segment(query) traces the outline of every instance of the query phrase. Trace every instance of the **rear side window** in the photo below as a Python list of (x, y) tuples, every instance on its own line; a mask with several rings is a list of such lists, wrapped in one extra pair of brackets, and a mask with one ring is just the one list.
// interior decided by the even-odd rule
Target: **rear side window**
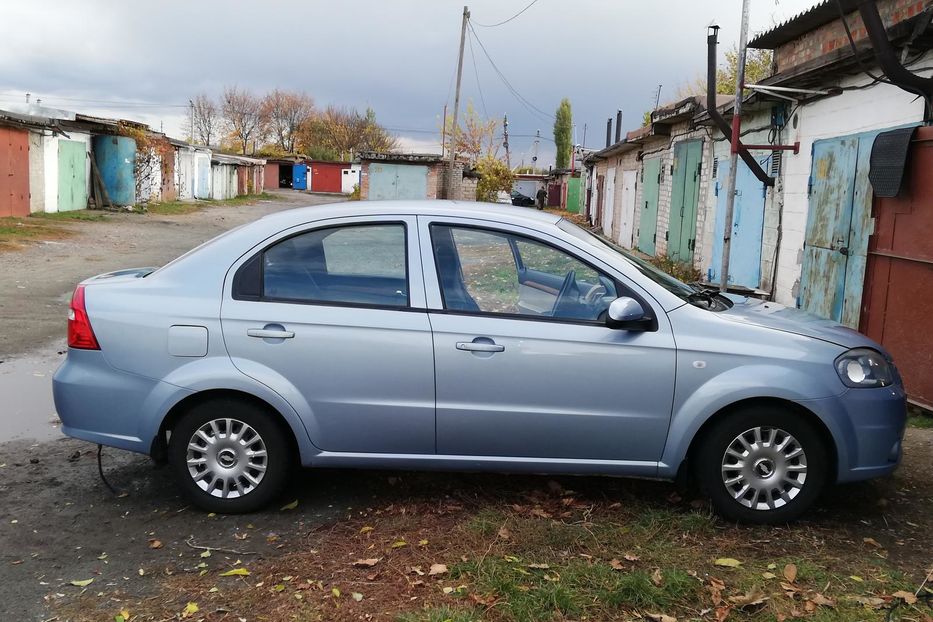
[(234, 297), (239, 299), (391, 307), (405, 307), (409, 305), (406, 239), (405, 225), (399, 223), (371, 225), (356, 225), (318, 229), (290, 237), (266, 249), (241, 267), (234, 278)]

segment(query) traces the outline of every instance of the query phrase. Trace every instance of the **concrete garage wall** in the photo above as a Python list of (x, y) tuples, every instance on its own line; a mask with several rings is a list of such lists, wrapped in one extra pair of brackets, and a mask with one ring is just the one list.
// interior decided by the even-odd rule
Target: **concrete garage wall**
[[(892, 85), (877, 84), (861, 90), (849, 90), (842, 96), (825, 98), (799, 108), (789, 120), (786, 143), (800, 142), (800, 151), (798, 155), (785, 154), (783, 181), (783, 231), (778, 262), (775, 295), (778, 302), (792, 306), (796, 305), (799, 289), (809, 201), (808, 192), (812, 161), (811, 154), (813, 142), (817, 140), (916, 123), (923, 120), (923, 101)], [(867, 78), (855, 77), (840, 82), (842, 87), (866, 86), (871, 80)]]

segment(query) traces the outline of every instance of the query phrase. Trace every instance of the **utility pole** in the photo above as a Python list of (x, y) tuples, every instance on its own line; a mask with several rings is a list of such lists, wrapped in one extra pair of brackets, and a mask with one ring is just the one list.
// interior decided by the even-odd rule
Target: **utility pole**
[(733, 224), (738, 158), (740, 143), (741, 118), (746, 58), (747, 35), (749, 19), (749, 0), (743, 0), (741, 26), (738, 50), (738, 55), (736, 87), (732, 124), (732, 135), (730, 161), (730, 174), (727, 182), (721, 269), (720, 280), (720, 292), (727, 292), (730, 261), (731, 239)]
[(448, 106), (445, 102), (443, 113), (443, 118), (441, 132), (441, 156), (443, 160), (445, 154), (446, 144), (446, 130), (447, 110)]
[(450, 157), (446, 189), (446, 199), (453, 199), (454, 176), (457, 140), (458, 124), (458, 119), (461, 85), (465, 40), (467, 24), (470, 16), (468, 6), (464, 6), (463, 10), (459, 51), (456, 85), (452, 127)]
[(510, 150), (508, 136), (508, 123), (507, 114), (505, 114), (503, 120), (504, 146), (507, 166), (511, 172), (510, 155)]
[(532, 173), (536, 173), (537, 167), (538, 154), (538, 150), (540, 139), (540, 130), (536, 130), (536, 137), (533, 143), (532, 169)]
[(189, 143), (194, 144), (194, 106), (193, 101), (189, 98), (189, 121), (190, 125), (189, 130)]

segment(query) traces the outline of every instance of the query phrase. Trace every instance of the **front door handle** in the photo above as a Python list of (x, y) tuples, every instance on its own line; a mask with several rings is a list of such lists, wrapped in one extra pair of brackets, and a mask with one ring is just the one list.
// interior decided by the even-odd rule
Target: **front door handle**
[(292, 331), (271, 329), (247, 329), (247, 335), (251, 337), (275, 339), (287, 339), (294, 338), (296, 334)]
[(503, 352), (506, 346), (493, 343), (475, 342), (456, 342), (456, 349), (466, 351), (490, 353)]

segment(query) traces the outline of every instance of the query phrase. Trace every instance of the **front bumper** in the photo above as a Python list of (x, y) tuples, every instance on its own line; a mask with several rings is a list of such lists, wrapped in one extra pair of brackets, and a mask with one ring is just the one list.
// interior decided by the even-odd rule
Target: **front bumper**
[(906, 423), (906, 394), (901, 383), (887, 387), (872, 389), (861, 388), (851, 389), (836, 397), (803, 402), (803, 405), (814, 411), (826, 424), (834, 438), (837, 452), (837, 481), (841, 483), (864, 480), (885, 475), (894, 471), (900, 462), (902, 451), (902, 440)]

